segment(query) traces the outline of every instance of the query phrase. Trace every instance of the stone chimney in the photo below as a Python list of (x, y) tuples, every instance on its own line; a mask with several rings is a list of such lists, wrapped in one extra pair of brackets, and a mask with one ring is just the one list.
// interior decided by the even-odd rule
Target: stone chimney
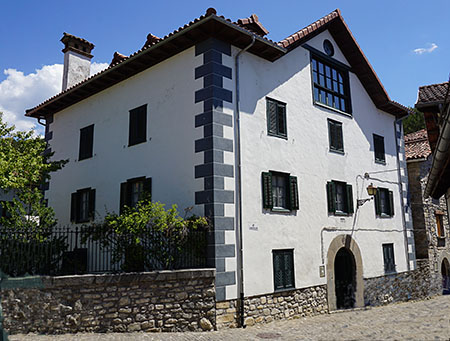
[(67, 89), (89, 77), (90, 73), (90, 66), (93, 55), (90, 54), (95, 45), (86, 40), (64, 32), (61, 42), (66, 46), (62, 51), (64, 54), (64, 67), (63, 74), (62, 91)]

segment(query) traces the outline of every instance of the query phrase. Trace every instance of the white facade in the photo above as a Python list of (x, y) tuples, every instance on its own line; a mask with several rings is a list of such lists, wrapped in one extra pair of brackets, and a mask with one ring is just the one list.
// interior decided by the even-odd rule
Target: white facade
[[(396, 138), (396, 117), (378, 109), (356, 75), (350, 71), (349, 78), (352, 114), (347, 114), (313, 103), (313, 91), (310, 50), (300, 46), (272, 62), (250, 53), (240, 55), (240, 124), (242, 179), (243, 290), (245, 297), (274, 292), (273, 250), (294, 249), (295, 289), (327, 284), (326, 268), (329, 248), (335, 238), (341, 235), (350, 235), (361, 251), (362, 275), (367, 278), (385, 275), (382, 244), (393, 243), (396, 272), (409, 271), (408, 256), (414, 245), (408, 244), (403, 213), (401, 180), (406, 174), (398, 160)], [(96, 189), (95, 207), (96, 219), (102, 219), (107, 212), (119, 212), (120, 184), (130, 179), (143, 176), (152, 178), (152, 200), (168, 205), (177, 204), (179, 211), (194, 205), (193, 214), (204, 215), (209, 205), (222, 212), (213, 214), (213, 220), (223, 222), (221, 230), (215, 225), (215, 262), (217, 269), (216, 286), (222, 290), (218, 300), (239, 298), (238, 220), (235, 204), (239, 199), (236, 178), (236, 155), (235, 126), (231, 118), (236, 115), (235, 57), (241, 50), (231, 45), (230, 53), (217, 40), (210, 42), (210, 49), (192, 47), (54, 114), (49, 130), (52, 134), (49, 142), (55, 160), (68, 159), (70, 163), (53, 175), (46, 196), (61, 225), (70, 225), (71, 193), (84, 188)], [(288, 173), (298, 178), (299, 209), (287, 212), (277, 212), (263, 208), (261, 174), (269, 171)], [(355, 213), (344, 216), (328, 214), (326, 183), (333, 180), (352, 184)], [(287, 139), (267, 135), (266, 98), (287, 103)], [(357, 199), (368, 199), (366, 189), (369, 184), (392, 191), (395, 215), (384, 219), (376, 216), (373, 200), (357, 207)], [(147, 104), (147, 141), (128, 147), (129, 110)], [(328, 119), (342, 122), (344, 154), (337, 154), (329, 151)], [(93, 157), (79, 161), (80, 129), (94, 124)], [(306, 42), (311, 47), (322, 52), (323, 40), (328, 39), (334, 47), (334, 59), (351, 67), (329, 32), (325, 30)], [(209, 81), (196, 74), (212, 55), (205, 52), (220, 53), (220, 68), (211, 70)], [(373, 133), (384, 137), (385, 164), (375, 163)], [(200, 114), (218, 109), (222, 123), (196, 124)], [(217, 142), (212, 142), (210, 147), (201, 150), (196, 148), (210, 137), (207, 132), (210, 127)], [(213, 173), (203, 176), (201, 166), (213, 166)], [(211, 100), (220, 102), (217, 108), (211, 109)], [(209, 151), (214, 156), (214, 161), (206, 161)], [(204, 95), (212, 86), (213, 97)], [(234, 168), (230, 175), (227, 167)]]
[[(200, 189), (201, 181), (194, 179), (194, 166), (202, 161), (202, 155), (194, 153), (194, 142), (202, 133), (193, 127), (194, 115), (201, 110), (200, 105), (193, 102), (193, 95), (196, 84), (192, 73), (197, 61), (192, 48), (182, 53), (68, 108), (56, 114), (50, 129), (54, 134), (49, 143), (54, 153), (53, 160), (69, 159), (65, 167), (52, 175), (49, 190), (45, 192), (50, 206), (54, 208), (59, 224), (64, 225), (70, 224), (70, 194), (80, 189), (90, 187), (96, 189), (96, 216), (99, 220), (108, 212), (119, 212), (119, 201), (120, 184), (128, 179), (141, 176), (152, 177), (152, 192), (153, 200), (160, 201), (169, 207), (173, 204), (177, 204), (180, 211), (194, 205), (194, 193)], [(147, 142), (128, 147), (129, 110), (147, 103)], [(94, 123), (93, 157), (78, 162), (80, 129)], [(198, 206), (194, 213), (203, 215), (202, 209)]]

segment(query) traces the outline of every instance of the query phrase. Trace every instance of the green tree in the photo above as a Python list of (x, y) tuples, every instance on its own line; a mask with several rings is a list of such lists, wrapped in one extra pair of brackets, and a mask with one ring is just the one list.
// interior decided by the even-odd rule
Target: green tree
[(418, 110), (415, 108), (410, 108), (414, 113), (410, 114), (407, 118), (403, 120), (404, 134), (407, 134), (415, 132), (425, 128), (425, 122), (423, 113)]
[[(103, 222), (88, 226), (84, 229), (83, 236), (84, 240), (90, 239), (101, 242), (104, 248), (112, 248), (114, 264), (121, 262), (122, 271), (138, 271), (160, 269), (172, 269), (180, 266), (187, 251), (195, 255), (200, 259), (206, 252), (206, 235), (200, 231), (205, 231), (208, 225), (206, 218), (194, 216), (188, 218), (179, 216), (176, 204), (167, 210), (161, 202), (151, 202), (150, 198), (144, 198), (134, 207), (125, 207), (123, 213), (119, 215), (112, 213), (107, 214)], [(199, 236), (204, 238), (194, 238)], [(196, 229), (199, 233), (195, 234)]]
[(3, 121), (3, 116), (0, 112), (0, 189), (6, 192), (13, 191), (14, 195), (14, 199), (12, 202), (2, 203), (11, 216), (6, 219), (4, 217), (0, 222), (4, 227), (27, 229), (46, 228), (53, 227), (56, 223), (54, 216), (53, 210), (45, 205), (42, 192), (39, 187), (50, 179), (50, 173), (63, 167), (66, 161), (48, 161), (52, 154), (44, 155), (44, 151), (46, 147), (46, 141), (41, 137), (36, 134), (34, 130), (26, 131), (17, 131), (14, 127)]

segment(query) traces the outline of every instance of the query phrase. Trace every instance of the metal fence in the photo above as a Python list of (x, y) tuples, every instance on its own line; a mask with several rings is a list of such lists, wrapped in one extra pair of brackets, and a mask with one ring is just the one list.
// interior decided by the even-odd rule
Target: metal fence
[(0, 229), (0, 269), (9, 276), (38, 275), (63, 275), (76, 274), (163, 270), (168, 269), (201, 268), (206, 266), (207, 232), (202, 230), (193, 230), (182, 235), (178, 234), (170, 235), (163, 232), (152, 231), (137, 239), (131, 235), (110, 233), (106, 238), (95, 238), (88, 234), (89, 227), (55, 228), (50, 231), (42, 230), (37, 231), (13, 230)]

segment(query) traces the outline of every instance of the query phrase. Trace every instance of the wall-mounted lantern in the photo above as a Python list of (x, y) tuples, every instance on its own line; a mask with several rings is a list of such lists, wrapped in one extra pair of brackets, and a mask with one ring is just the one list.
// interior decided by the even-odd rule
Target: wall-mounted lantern
[(362, 199), (358, 199), (357, 202), (357, 207), (359, 207), (363, 205), (365, 203), (373, 199), (376, 194), (377, 190), (377, 188), (373, 186), (372, 182), (367, 188), (367, 192), (369, 196), (371, 196), (370, 198)]

